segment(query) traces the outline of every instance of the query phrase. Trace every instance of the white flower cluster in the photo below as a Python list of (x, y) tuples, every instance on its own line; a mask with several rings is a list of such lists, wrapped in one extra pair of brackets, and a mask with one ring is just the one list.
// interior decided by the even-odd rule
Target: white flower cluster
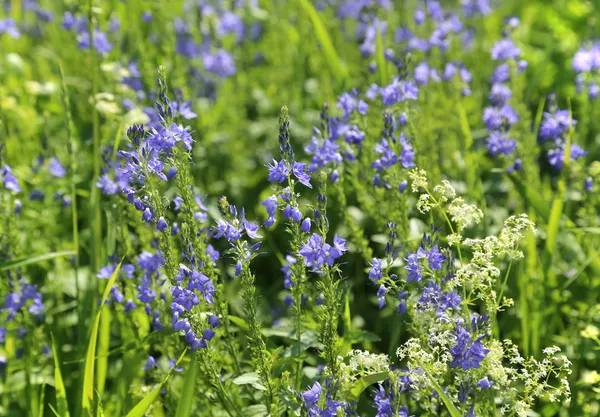
[[(560, 348), (555, 346), (544, 349), (544, 358), (540, 361), (533, 358), (526, 359), (521, 356), (516, 345), (509, 340), (505, 340), (502, 346), (499, 342), (494, 342), (494, 346), (484, 363), (489, 370), (490, 375), (497, 385), (498, 393), (502, 399), (503, 405), (501, 409), (502, 414), (513, 412), (520, 417), (529, 416), (534, 402), (541, 399), (552, 402), (562, 400), (568, 403), (570, 399), (570, 388), (566, 377), (571, 373), (571, 363), (566, 356), (560, 354)], [(511, 366), (505, 366), (498, 360), (501, 351), (505, 358)]]
[(500, 270), (496, 265), (496, 261), (505, 256), (511, 259), (523, 258), (522, 252), (518, 249), (520, 241), (525, 237), (525, 233), (529, 230), (535, 232), (534, 223), (530, 221), (526, 214), (518, 216), (512, 216), (508, 218), (498, 236), (489, 236), (483, 239), (464, 239), (463, 244), (470, 247), (472, 251), (471, 261), (460, 266), (456, 273), (458, 280), (467, 284), (475, 293), (476, 297), (483, 300), (491, 311), (497, 311), (500, 307), (495, 293), (496, 281), (500, 274)]

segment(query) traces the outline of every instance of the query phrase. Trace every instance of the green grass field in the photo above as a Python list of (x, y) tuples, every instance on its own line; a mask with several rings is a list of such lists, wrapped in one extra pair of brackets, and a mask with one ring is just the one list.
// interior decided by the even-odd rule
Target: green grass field
[(600, 84), (600, 7), (592, 0), (280, 0), (66, 0), (0, 0), (0, 416), (263, 416), (307, 416), (592, 417), (600, 415)]

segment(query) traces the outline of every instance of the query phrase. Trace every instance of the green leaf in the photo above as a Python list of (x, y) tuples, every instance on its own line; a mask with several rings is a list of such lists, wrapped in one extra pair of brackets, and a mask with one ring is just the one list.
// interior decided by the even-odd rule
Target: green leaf
[(308, 0), (299, 0), (302, 7), (308, 15), (312, 23), (318, 40), (321, 46), (327, 62), (334, 76), (338, 81), (345, 82), (348, 75), (345, 65), (340, 61), (330, 37), (318, 13), (311, 2)]
[(250, 406), (249, 406), (243, 409), (241, 414), (245, 417), (266, 417), (268, 416), (268, 412), (266, 406), (263, 404), (258, 404)]
[(435, 380), (431, 377), (429, 377), (430, 381), (432, 384), (435, 390), (450, 413), (451, 417), (463, 417), (462, 415), (454, 405), (450, 399)]
[(387, 85), (388, 79), (386, 62), (384, 54), (384, 50), (383, 39), (381, 32), (381, 28), (378, 22), (377, 24), (376, 32), (376, 57), (378, 70), (380, 78), (380, 85), (383, 86)]
[(94, 321), (86, 355), (84, 371), (83, 391), (82, 406), (84, 410), (87, 410), (88, 414), (92, 415), (92, 408), (94, 389), (93, 390), (95, 365), (95, 355), (98, 335), (98, 331), (102, 309), (107, 299), (111, 289), (117, 278), (121, 267), (122, 261), (121, 261), (116, 268), (108, 282), (104, 290), (100, 305)]
[(247, 322), (242, 318), (232, 315), (228, 315), (228, 317), (230, 321), (241, 329), (244, 330), (249, 330)]
[(175, 369), (179, 364), (184, 357), (187, 352), (187, 347), (179, 358), (176, 363), (171, 369), (160, 384), (147, 395), (128, 413), (126, 417), (144, 417), (146, 413), (156, 399), (160, 396), (160, 392), (164, 386), (168, 381), (171, 377)]
[(72, 256), (76, 254), (75, 251), (68, 251), (54, 252), (30, 257), (22, 258), (1, 263), (0, 264), (0, 271), (6, 270), (19, 267), (30, 264), (36, 263), (47, 260), (65, 256)]
[(193, 403), (196, 393), (196, 379), (199, 367), (198, 364), (197, 359), (195, 355), (188, 365), (182, 392), (177, 406), (175, 417), (188, 417), (190, 416)]
[(352, 387), (349, 392), (349, 399), (353, 401), (357, 401), (363, 391), (371, 385), (385, 380), (390, 377), (390, 372), (379, 372), (373, 374), (367, 375), (360, 378), (353, 383)]
[(258, 374), (254, 372), (246, 373), (239, 376), (235, 378), (232, 382), (237, 385), (250, 385), (259, 390), (264, 391), (267, 389), (260, 383), (260, 378)]
[(537, 192), (533, 187), (529, 187), (524, 184), (518, 176), (513, 174), (514, 175), (508, 175), (508, 177), (513, 183), (517, 191), (526, 202), (547, 222), (550, 217), (550, 211), (547, 203)]
[(103, 395), (107, 375), (109, 351), (110, 345), (110, 334), (111, 312), (109, 309), (103, 309), (101, 313), (99, 332), (98, 344), (96, 358), (97, 366), (96, 379), (96, 388), (99, 396)]
[(53, 334), (51, 333), (52, 348), (54, 360), (55, 368), (54, 378), (55, 382), (55, 386), (56, 402), (57, 410), (55, 413), (61, 417), (70, 417), (67, 400), (66, 391), (63, 380), (60, 367), (60, 362), (58, 356), (57, 350)]

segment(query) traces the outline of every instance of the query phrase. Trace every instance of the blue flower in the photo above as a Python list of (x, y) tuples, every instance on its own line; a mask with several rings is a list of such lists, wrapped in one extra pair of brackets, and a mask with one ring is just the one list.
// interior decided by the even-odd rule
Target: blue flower
[(382, 260), (378, 259), (379, 258), (374, 258), (370, 263), (371, 267), (369, 270), (369, 279), (370, 279), (375, 283), (377, 283), (382, 277), (383, 272), (382, 269)]
[(275, 215), (277, 211), (278, 205), (278, 201), (276, 196), (271, 196), (259, 204), (263, 205), (267, 211), (268, 218), (265, 224), (266, 228), (272, 226), (275, 222)]
[[(100, 55), (105, 55), (112, 51), (113, 46), (108, 40), (106, 33), (103, 32), (96, 29), (93, 32), (93, 46)], [(79, 33), (78, 41), (78, 45), (79, 49), (90, 49), (90, 43), (89, 32), (85, 31)]]
[(298, 162), (294, 162), (292, 168), (292, 172), (296, 177), (299, 181), (301, 183), (307, 187), (312, 189), (312, 185), (310, 183), (310, 175), (305, 172), (305, 163)]
[(487, 376), (481, 379), (477, 382), (477, 386), (483, 390), (484, 390), (490, 387), (494, 384), (494, 382), (489, 380)]
[(311, 221), (308, 217), (304, 219), (301, 225), (301, 231), (305, 233), (309, 233), (311, 229)]
[(387, 395), (385, 390), (381, 384), (379, 384), (379, 389), (375, 393), (374, 402), (373, 406), (377, 409), (376, 417), (394, 417), (396, 416), (394, 408), (392, 404), (392, 400), (391, 395)]
[(273, 165), (267, 164), (269, 171), (269, 181), (274, 182), (280, 183), (288, 179), (289, 175), (289, 170), (284, 160), (278, 162), (273, 159)]
[(5, 164), (0, 170), (0, 180), (2, 180), (4, 187), (9, 190), (15, 192), (19, 192), (23, 190), (20, 187), (17, 179), (12, 173), (10, 166)]
[(319, 400), (321, 395), (322, 387), (317, 380), (310, 389), (306, 391), (301, 394), (302, 396), (305, 407), (309, 408), (315, 405)]
[(241, 238), (241, 230), (237, 228), (230, 223), (226, 221), (221, 219), (217, 219), (217, 223), (216, 230), (214, 237), (217, 238), (221, 238), (223, 235), (229, 241), (235, 241)]
[(465, 370), (473, 368), (479, 368), (481, 363), (489, 351), (489, 350), (484, 347), (481, 341), (483, 336), (471, 343), (471, 335), (462, 326), (458, 325), (456, 329), (456, 344), (451, 349), (451, 353), (453, 356), (453, 360), (450, 365), (451, 368), (460, 367)]
[(20, 38), (20, 33), (15, 22), (13, 18), (9, 18), (5, 19), (0, 19), (0, 35), (4, 34), (5, 33), (9, 34), (13, 39), (17, 39)]
[(151, 369), (158, 369), (158, 364), (156, 360), (153, 356), (148, 356), (146, 365), (141, 368), (142, 370), (147, 371)]
[(509, 139), (506, 134), (499, 131), (492, 131), (489, 136), (487, 140), (487, 145), (489, 153), (493, 156), (500, 155), (509, 155), (513, 153), (516, 148), (517, 144), (515, 140)]
[(237, 71), (235, 63), (233, 58), (231, 54), (227, 51), (223, 49), (219, 49), (214, 53), (205, 54), (203, 57), (203, 61), (206, 71), (213, 73), (222, 78), (233, 76)]
[(66, 175), (66, 171), (64, 167), (60, 164), (60, 161), (55, 157), (53, 158), (52, 158), (49, 164), (49, 171), (51, 175), (55, 177), (60, 178), (64, 177)]
[(440, 252), (438, 246), (436, 245), (427, 253), (427, 257), (429, 264), (430, 268), (434, 270), (442, 270), (443, 266), (442, 265), (443, 263), (446, 259), (444, 255)]
[(492, 49), (491, 53), (493, 60), (502, 60), (517, 59), (521, 53), (520, 49), (515, 46), (512, 40), (508, 39), (504, 39), (497, 42)]

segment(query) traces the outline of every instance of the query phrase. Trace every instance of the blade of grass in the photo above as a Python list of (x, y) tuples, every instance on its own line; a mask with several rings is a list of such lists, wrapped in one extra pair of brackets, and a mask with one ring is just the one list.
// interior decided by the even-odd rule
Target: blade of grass
[(60, 363), (57, 350), (56, 345), (53, 334), (51, 334), (52, 348), (54, 359), (55, 370), (54, 377), (55, 381), (56, 401), (56, 405), (57, 411), (54, 412), (61, 417), (70, 417), (68, 406), (66, 391), (63, 380), (62, 375), (60, 368)]
[[(552, 271), (551, 266), (555, 251), (558, 234), (560, 227), (560, 222), (564, 207), (564, 202), (566, 191), (566, 180), (563, 175), (558, 181), (557, 188), (557, 192), (553, 201), (548, 222), (546, 243), (544, 253), (544, 260), (543, 265), (544, 275), (548, 284), (552, 287), (556, 286), (555, 275)], [(571, 126), (566, 136), (567, 140), (564, 149), (563, 173), (566, 171), (570, 163), (571, 155), (571, 147), (573, 131)], [(570, 107), (570, 100), (569, 102), (569, 121), (572, 117)]]
[(348, 75), (345, 65), (340, 61), (330, 37), (318, 13), (311, 2), (308, 0), (300, 0), (301, 5), (309, 17), (314, 28), (318, 40), (321, 46), (327, 62), (335, 78), (344, 84)]
[(90, 41), (89, 56), (91, 69), (90, 69), (92, 92), (91, 90), (92, 119), (93, 149), (92, 148), (93, 162), (93, 179), (91, 182), (91, 196), (90, 203), (93, 214), (93, 239), (92, 243), (93, 251), (92, 271), (100, 269), (101, 249), (102, 245), (101, 238), (101, 221), (100, 198), (100, 190), (95, 185), (96, 180), (100, 175), (100, 164), (101, 156), (100, 143), (99, 116), (97, 106), (98, 78), (96, 49), (94, 47), (94, 29), (96, 26), (94, 22), (94, 13), (93, 0), (88, 0), (88, 33)]
[(70, 172), (70, 181), (72, 220), (73, 236), (73, 244), (75, 252), (74, 259), (75, 293), (76, 291), (78, 324), (78, 340), (81, 344), (82, 335), (84, 334), (81, 307), (81, 300), (79, 276), (79, 241), (78, 210), (76, 190), (77, 154), (77, 148), (75, 139), (72, 133), (72, 118), (70, 108), (70, 101), (65, 81), (64, 71), (60, 59), (56, 57), (61, 85), (61, 100), (66, 121), (66, 130), (68, 143)]
[(122, 260), (116, 268), (108, 282), (104, 290), (100, 306), (95, 318), (92, 328), (91, 336), (88, 346), (84, 368), (83, 394), (82, 399), (82, 408), (91, 415), (92, 411), (93, 396), (94, 392), (93, 385), (94, 381), (95, 355), (98, 336), (98, 330), (100, 323), (102, 309), (107, 299), (111, 289), (117, 279), (121, 266)]
[(350, 389), (349, 394), (349, 399), (357, 402), (362, 392), (371, 385), (385, 380), (391, 377), (389, 372), (379, 372), (372, 374), (366, 375), (362, 377), (355, 381)]
[(181, 361), (187, 352), (187, 347), (179, 358), (176, 363), (163, 380), (160, 384), (147, 395), (128, 413), (126, 417), (144, 417), (146, 413), (150, 407), (159, 396), (161, 390), (171, 377), (175, 369)]
[(382, 34), (381, 29), (378, 24), (377, 30), (376, 41), (376, 57), (378, 70), (380, 78), (380, 85), (383, 86), (387, 85), (387, 81), (388, 79), (386, 62), (384, 52), (384, 47)]
[(451, 417), (462, 417), (462, 415), (455, 406), (450, 399), (439, 385), (432, 377), (428, 377), (435, 390), (450, 413)]
[(108, 308), (101, 311), (98, 345), (96, 357), (96, 366), (97, 370), (96, 375), (96, 389), (100, 397), (104, 393), (104, 389), (107, 375), (109, 353), (110, 341), (110, 334), (111, 312)]
[(196, 379), (198, 374), (199, 364), (195, 355), (188, 366), (183, 387), (183, 390), (177, 406), (175, 417), (189, 417), (191, 413), (194, 397), (195, 399)]
[(30, 257), (21, 258), (1, 263), (0, 264), (0, 271), (6, 270), (40, 262), (47, 260), (65, 256), (71, 256), (75, 255), (75, 251), (69, 250), (70, 251), (53, 252), (41, 255), (34, 256)]

